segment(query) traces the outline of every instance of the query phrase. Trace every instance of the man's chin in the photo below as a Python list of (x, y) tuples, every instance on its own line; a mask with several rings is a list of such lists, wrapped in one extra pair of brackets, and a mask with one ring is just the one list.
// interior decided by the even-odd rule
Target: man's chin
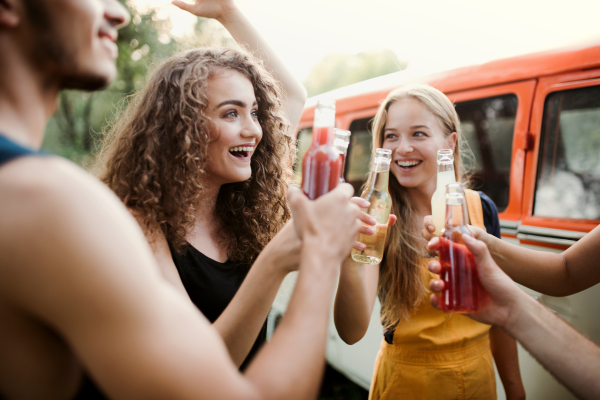
[(61, 84), (61, 89), (67, 89), (89, 91), (94, 91), (103, 89), (107, 87), (112, 81), (112, 77), (104, 75), (94, 75), (90, 74), (88, 75), (75, 75), (67, 76), (63, 77)]

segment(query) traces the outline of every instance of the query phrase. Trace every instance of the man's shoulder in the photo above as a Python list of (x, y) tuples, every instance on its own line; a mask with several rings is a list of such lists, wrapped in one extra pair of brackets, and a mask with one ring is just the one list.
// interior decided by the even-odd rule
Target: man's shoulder
[(0, 237), (1, 245), (20, 240), (30, 241), (40, 237), (41, 233), (51, 229), (55, 234), (59, 234), (63, 228), (67, 229), (67, 221), (72, 221), (87, 213), (109, 212), (114, 211), (123, 213), (124, 208), (113, 193), (97, 179), (70, 161), (54, 156), (36, 157), (22, 157), (0, 167)]

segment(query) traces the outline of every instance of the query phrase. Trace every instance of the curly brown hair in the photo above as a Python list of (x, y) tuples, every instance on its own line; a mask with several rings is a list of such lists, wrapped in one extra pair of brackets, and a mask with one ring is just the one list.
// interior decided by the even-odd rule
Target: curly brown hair
[(175, 55), (159, 64), (151, 74), (144, 87), (131, 98), (127, 106), (106, 135), (99, 157), (100, 178), (109, 186), (142, 223), (144, 229), (151, 242), (159, 230), (163, 232), (170, 245), (178, 252), (184, 251), (187, 245), (186, 237), (196, 222), (194, 212), (203, 191), (203, 180), (209, 160), (208, 145), (211, 141), (209, 132), (216, 126), (205, 112), (208, 105), (206, 90), (210, 77), (224, 69), (236, 70), (247, 77), (253, 85), (258, 104), (258, 118), (264, 134), (251, 159), (252, 176), (248, 181), (226, 184), (220, 188), (216, 207), (220, 236), (228, 244), (228, 259), (240, 265), (250, 265), (266, 245), (291, 216), (284, 193), (288, 187), (294, 149), (289, 133), (290, 127), (282, 111), (283, 91), (278, 82), (269, 74), (260, 61), (247, 52), (226, 48), (198, 48)]

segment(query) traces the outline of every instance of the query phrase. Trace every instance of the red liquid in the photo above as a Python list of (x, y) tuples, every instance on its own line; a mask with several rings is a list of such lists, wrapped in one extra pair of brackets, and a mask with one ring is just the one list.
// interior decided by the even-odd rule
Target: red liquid
[(444, 312), (466, 313), (477, 312), (480, 302), (486, 293), (480, 283), (478, 276), (477, 269), (473, 255), (462, 242), (460, 234), (456, 231), (454, 240), (450, 240), (446, 237), (440, 237), (441, 245), (439, 250), (441, 267), (440, 279), (444, 281), (444, 289), (441, 293), (439, 306)]
[(304, 156), (302, 170), (302, 189), (309, 199), (313, 200), (328, 192), (336, 187), (339, 181), (341, 168), (339, 155), (333, 148), (334, 127), (319, 127), (313, 129), (313, 137), (311, 145)]
[(344, 174), (345, 172), (345, 166), (346, 156), (345, 154), (341, 154), (339, 155), (340, 171), (340, 182), (345, 182)]

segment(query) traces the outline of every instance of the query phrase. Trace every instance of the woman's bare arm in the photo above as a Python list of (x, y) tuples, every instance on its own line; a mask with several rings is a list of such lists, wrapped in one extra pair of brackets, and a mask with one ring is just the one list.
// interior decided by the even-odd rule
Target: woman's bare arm
[(291, 126), (296, 127), (300, 119), (307, 96), (305, 87), (297, 80), (272, 48), (235, 4), (234, 0), (196, 0), (195, 4), (189, 4), (182, 1), (173, 1), (174, 5), (199, 17), (213, 18), (219, 21), (239, 44), (255, 53), (264, 61), (267, 68), (282, 85), (286, 93), (284, 103), (287, 117)]
[(521, 378), (516, 340), (500, 328), (492, 325), (489, 333), (491, 350), (500, 377), (505, 390), (507, 400), (522, 400), (526, 398), (523, 383)]

